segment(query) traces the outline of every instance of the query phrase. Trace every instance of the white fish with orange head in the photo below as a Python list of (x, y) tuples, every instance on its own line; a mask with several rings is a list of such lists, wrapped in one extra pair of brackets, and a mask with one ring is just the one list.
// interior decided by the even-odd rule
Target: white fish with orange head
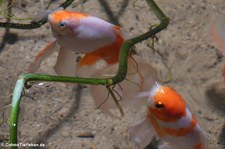
[(131, 126), (129, 130), (132, 141), (136, 144), (136, 148), (141, 149), (148, 145), (150, 142), (152, 137), (155, 135), (163, 142), (163, 145), (159, 146), (160, 149), (207, 149), (207, 143), (205, 134), (197, 122), (195, 117), (187, 107), (185, 102), (182, 98), (180, 94), (178, 94), (175, 90), (170, 87), (161, 85), (156, 83), (149, 93), (148, 102), (148, 114), (145, 119)]
[(48, 15), (48, 21), (51, 26), (52, 33), (56, 39), (52, 42), (36, 56), (29, 68), (29, 72), (35, 72), (39, 67), (44, 58), (48, 57), (51, 54), (58, 49), (60, 49), (55, 67), (55, 70), (58, 75), (71, 76), (75, 76), (75, 72), (76, 58), (75, 54), (77, 53), (86, 54), (80, 61), (78, 67), (87, 66), (94, 64), (99, 60), (104, 60), (108, 64), (114, 64), (118, 62), (120, 48), (125, 39), (121, 31), (120, 27), (107, 22), (99, 18), (82, 13), (65, 10), (58, 10), (54, 11)]

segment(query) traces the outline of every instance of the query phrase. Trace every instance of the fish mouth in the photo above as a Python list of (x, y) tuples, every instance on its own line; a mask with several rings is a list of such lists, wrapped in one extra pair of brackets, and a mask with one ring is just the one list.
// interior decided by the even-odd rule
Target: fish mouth
[(54, 29), (52, 27), (51, 31), (52, 29), (52, 33), (54, 37), (56, 37), (60, 36), (60, 33), (59, 33)]
[(53, 36), (57, 38), (60, 37), (64, 36), (68, 36), (72, 34), (73, 36), (74, 33), (69, 29), (63, 31), (56, 29), (53, 27), (51, 27), (51, 29)]

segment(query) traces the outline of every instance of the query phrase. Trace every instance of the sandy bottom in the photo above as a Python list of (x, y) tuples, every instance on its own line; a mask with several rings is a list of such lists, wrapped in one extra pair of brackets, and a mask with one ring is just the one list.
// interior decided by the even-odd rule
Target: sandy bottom
[[(197, 118), (200, 124), (207, 134), (210, 149), (225, 149), (225, 93), (222, 74), (222, 70), (225, 62), (225, 58), (218, 53), (209, 36), (209, 29), (211, 22), (220, 17), (225, 15), (225, 5), (224, 0), (191, 0), (187, 1), (175, 0), (170, 1), (156, 0), (160, 7), (171, 20), (170, 24), (167, 29), (158, 34), (159, 40), (154, 46), (165, 58), (165, 60), (172, 72), (173, 78), (168, 84), (173, 87), (182, 94), (188, 105)], [(128, 125), (144, 117), (146, 115), (144, 108), (140, 111), (136, 111), (131, 109), (125, 109), (125, 116), (119, 119), (115, 119), (103, 114), (95, 105), (90, 94), (88, 86), (68, 85), (61, 83), (46, 83), (41, 86), (35, 85), (27, 91), (26, 95), (22, 98), (20, 119), (18, 137), (20, 143), (41, 143), (45, 144), (45, 148), (60, 149), (72, 148), (83, 149), (95, 148), (102, 149), (131, 148), (134, 146), (129, 139), (127, 128)], [(53, 38), (48, 24), (47, 24), (38, 29), (30, 30), (17, 30), (11, 29), (9, 36), (6, 41), (1, 43), (3, 45), (0, 54), (0, 109), (0, 142), (7, 142), (9, 137), (9, 126), (7, 122), (2, 122), (8, 120), (12, 93), (16, 81), (19, 75), (27, 71), (28, 66), (38, 52)], [(115, 24), (119, 24), (132, 35), (138, 35), (147, 31), (150, 26), (158, 22), (156, 18), (144, 1), (138, 0), (135, 4), (135, 0), (98, 0), (100, 1), (89, 0), (80, 5), (75, 2), (69, 9), (91, 14), (107, 20)], [(159, 55), (155, 53), (147, 46), (151, 41), (145, 41), (136, 45), (136, 52), (159, 71), (161, 80), (165, 79), (167, 75), (167, 70), (163, 64)], [(48, 2), (44, 0), (42, 5), (40, 1), (35, 2), (25, 1), (18, 3), (16, 11), (19, 17), (31, 17), (35, 13), (45, 8)], [(53, 73), (52, 68), (56, 59), (56, 54), (45, 61), (39, 70), (42, 73)], [(89, 138), (84, 138), (76, 137), (86, 133), (93, 136)], [(1, 27), (0, 36), (2, 39), (6, 31)], [(58, 1), (53, 7), (57, 5)]]

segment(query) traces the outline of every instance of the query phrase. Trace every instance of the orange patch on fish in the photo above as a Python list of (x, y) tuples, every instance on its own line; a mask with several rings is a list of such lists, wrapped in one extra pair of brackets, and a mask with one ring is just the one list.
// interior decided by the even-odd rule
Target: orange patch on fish
[(88, 16), (89, 16), (89, 15), (77, 12), (70, 11), (66, 10), (63, 10), (55, 12), (51, 14), (50, 14), (52, 19), (57, 22), (62, 22), (60, 21), (64, 20), (68, 18), (69, 19), (74, 18), (79, 19), (79, 20)]
[(164, 136), (165, 134), (160, 127), (160, 126), (155, 118), (149, 113), (148, 116), (149, 119), (157, 134), (160, 138)]
[(192, 131), (194, 127), (195, 127), (197, 123), (194, 117), (193, 116), (191, 123), (189, 127), (185, 127), (176, 129), (170, 128), (163, 128), (163, 131), (167, 134), (173, 136), (179, 136), (177, 137), (181, 136), (184, 136)]
[(124, 38), (121, 36), (120, 29), (119, 27), (115, 26), (114, 29), (116, 36), (116, 41), (111, 44), (107, 46), (105, 46), (94, 51), (86, 54), (85, 55), (80, 61), (79, 64), (79, 66), (91, 65), (96, 63), (99, 59), (101, 59), (105, 60), (107, 64), (114, 64), (118, 62), (119, 60), (119, 58), (120, 48), (124, 41)]
[(179, 129), (171, 128), (161, 128), (156, 119), (149, 113), (148, 117), (151, 122), (151, 123), (156, 131), (156, 132), (159, 137), (163, 137), (165, 135), (178, 136), (176, 137), (183, 136), (184, 136), (192, 131), (195, 126), (196, 126), (197, 122), (194, 116), (193, 115), (192, 120), (189, 127), (177, 128)]
[(195, 144), (194, 149), (204, 149), (203, 145), (204, 144), (200, 143), (196, 145)]
[(154, 99), (154, 104), (161, 103), (166, 107), (163, 107), (163, 109), (157, 108), (149, 107), (150, 112), (158, 119), (165, 122), (172, 122), (177, 120), (181, 118), (182, 117), (186, 116), (186, 112), (185, 111), (186, 105), (184, 101), (180, 95), (174, 90), (171, 88), (167, 86), (162, 86), (152, 98)]

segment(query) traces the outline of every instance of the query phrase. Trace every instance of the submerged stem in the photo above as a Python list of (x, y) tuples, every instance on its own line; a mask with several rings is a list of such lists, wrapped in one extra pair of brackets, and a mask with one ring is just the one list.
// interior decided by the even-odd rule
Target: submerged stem
[(122, 116), (124, 116), (124, 113), (122, 108), (120, 104), (119, 103), (119, 102), (116, 97), (116, 96), (113, 91), (110, 87), (110, 85), (107, 85), (106, 87), (109, 93), (113, 99)]
[[(41, 20), (37, 22), (32, 22), (28, 24), (14, 23), (4, 22), (0, 22), (0, 27), (8, 28), (21, 29), (33, 29), (38, 28), (45, 24), (47, 21), (48, 20)], [(59, 6), (59, 7), (63, 7), (64, 9), (68, 7), (74, 0), (66, 0), (66, 1)]]

